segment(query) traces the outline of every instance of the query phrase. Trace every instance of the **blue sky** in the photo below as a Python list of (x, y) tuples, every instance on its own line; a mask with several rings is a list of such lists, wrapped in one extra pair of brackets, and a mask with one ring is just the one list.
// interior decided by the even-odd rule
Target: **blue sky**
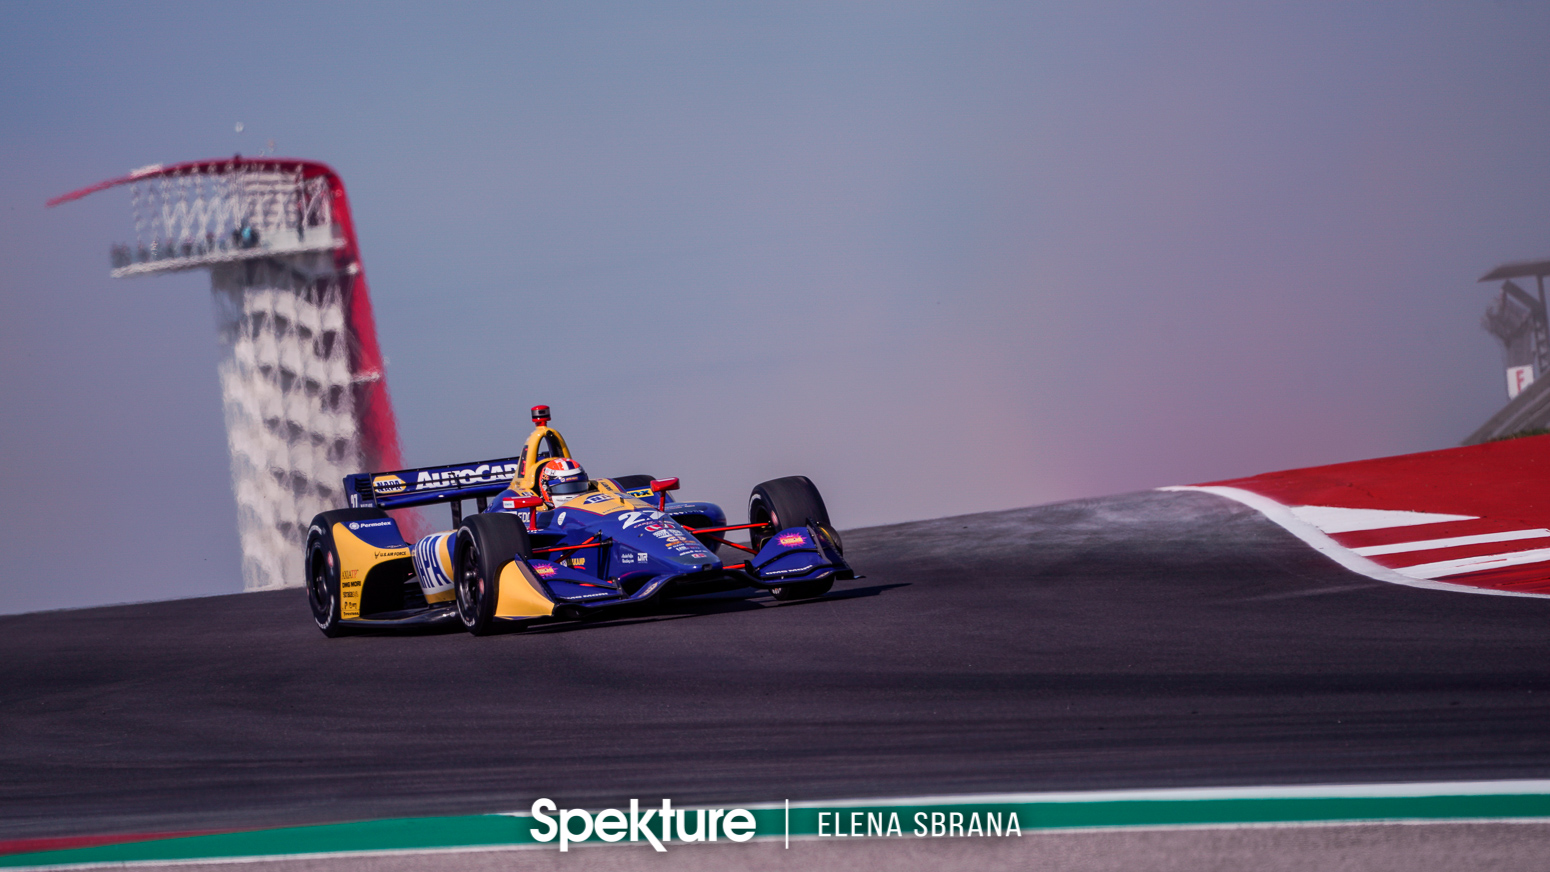
[(1492, 291), (1474, 280), (1500, 261), (1550, 255), (1550, 54), (1550, 6), (1508, 3), (1222, 4), (362, 4), (0, 4), (0, 259), (0, 460), (10, 489), (0, 513), (8, 569), (0, 577), (0, 612), (237, 591), (240, 582), (207, 279), (201, 274), (109, 280), (107, 246), (133, 235), (124, 190), (45, 211), (47, 198), (145, 164), (275, 149), (334, 165), (349, 187), (408, 462), (453, 462), (508, 455), (527, 430), (526, 407), (543, 401), (591, 471), (681, 476), (685, 497), (719, 500), (738, 512), (754, 482), (802, 472), (819, 482), (842, 528), (1030, 504), (1454, 445), (1506, 400), (1499, 348), (1477, 323)]

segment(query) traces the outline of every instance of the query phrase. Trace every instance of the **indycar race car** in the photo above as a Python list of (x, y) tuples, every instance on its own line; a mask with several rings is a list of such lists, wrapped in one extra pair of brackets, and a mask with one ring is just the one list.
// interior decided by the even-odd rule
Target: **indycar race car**
[[(749, 500), (748, 523), (728, 526), (725, 512), (713, 503), (668, 501), (680, 480), (638, 475), (590, 480), (571, 455), (563, 437), (551, 427), (548, 406), (534, 406), (534, 428), (520, 455), (478, 463), (349, 475), (344, 481), (351, 507), (321, 513), (311, 521), (304, 559), (309, 599), (317, 626), (330, 638), (355, 627), (422, 625), (458, 621), (475, 636), (487, 634), (506, 624), (551, 618), (578, 619), (659, 597), (751, 588), (767, 590), (782, 601), (823, 596), (837, 579), (854, 578), (819, 492), (805, 476), (780, 478), (755, 486)], [(450, 503), (453, 528), (408, 543), (387, 509)], [(717, 548), (747, 554), (740, 563), (726, 564)], [(726, 533), (748, 530), (747, 546), (728, 541)], [(478, 512), (463, 518), (465, 499), (475, 499)]]

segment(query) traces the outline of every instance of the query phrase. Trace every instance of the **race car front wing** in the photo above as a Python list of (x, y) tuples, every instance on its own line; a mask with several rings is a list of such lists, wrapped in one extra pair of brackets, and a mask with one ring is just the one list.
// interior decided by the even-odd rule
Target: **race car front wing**
[(753, 587), (771, 589), (793, 584), (856, 578), (855, 574), (825, 530), (810, 525), (785, 529), (773, 536), (747, 562), (686, 574), (661, 575), (647, 581), (631, 593), (611, 582), (597, 583), (596, 579), (587, 579), (586, 591), (572, 590), (582, 578), (570, 579), (562, 567), (555, 567), (560, 573), (550, 573), (543, 586), (555, 603), (554, 616), (565, 618), (579, 618), (610, 609), (642, 602), (670, 593), (689, 594)]

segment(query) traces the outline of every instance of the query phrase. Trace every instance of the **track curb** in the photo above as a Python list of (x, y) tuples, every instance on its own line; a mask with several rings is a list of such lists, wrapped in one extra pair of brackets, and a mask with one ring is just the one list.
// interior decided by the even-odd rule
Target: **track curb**
[[(1117, 829), (1167, 829), (1367, 823), (1550, 822), (1550, 780), (1274, 787), (1177, 789), (947, 796), (744, 805), (756, 819), (755, 837), (762, 841), (863, 838), (987, 837), (988, 818), (995, 814), (1002, 839), (1036, 832)], [(523, 849), (558, 849), (532, 838), (533, 820), (526, 812), (461, 816), (390, 819), (167, 838), (0, 856), (0, 868), (15, 870), (120, 867), (356, 856), (375, 856)], [(932, 830), (955, 826), (978, 826), (978, 832), (939, 834)], [(689, 850), (695, 847), (676, 840), (666, 843), (669, 850)], [(900, 826), (894, 834), (881, 835), (896, 815)], [(651, 847), (643, 842), (631, 846), (649, 852)], [(836, 827), (854, 831), (855, 835), (836, 833)]]

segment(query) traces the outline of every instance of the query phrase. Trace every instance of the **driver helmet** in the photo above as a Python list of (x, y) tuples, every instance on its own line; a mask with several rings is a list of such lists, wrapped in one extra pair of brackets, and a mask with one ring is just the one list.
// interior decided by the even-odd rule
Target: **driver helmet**
[(585, 492), (590, 488), (590, 481), (585, 471), (578, 463), (568, 458), (555, 458), (547, 461), (539, 473), (537, 484), (546, 501), (553, 505)]

